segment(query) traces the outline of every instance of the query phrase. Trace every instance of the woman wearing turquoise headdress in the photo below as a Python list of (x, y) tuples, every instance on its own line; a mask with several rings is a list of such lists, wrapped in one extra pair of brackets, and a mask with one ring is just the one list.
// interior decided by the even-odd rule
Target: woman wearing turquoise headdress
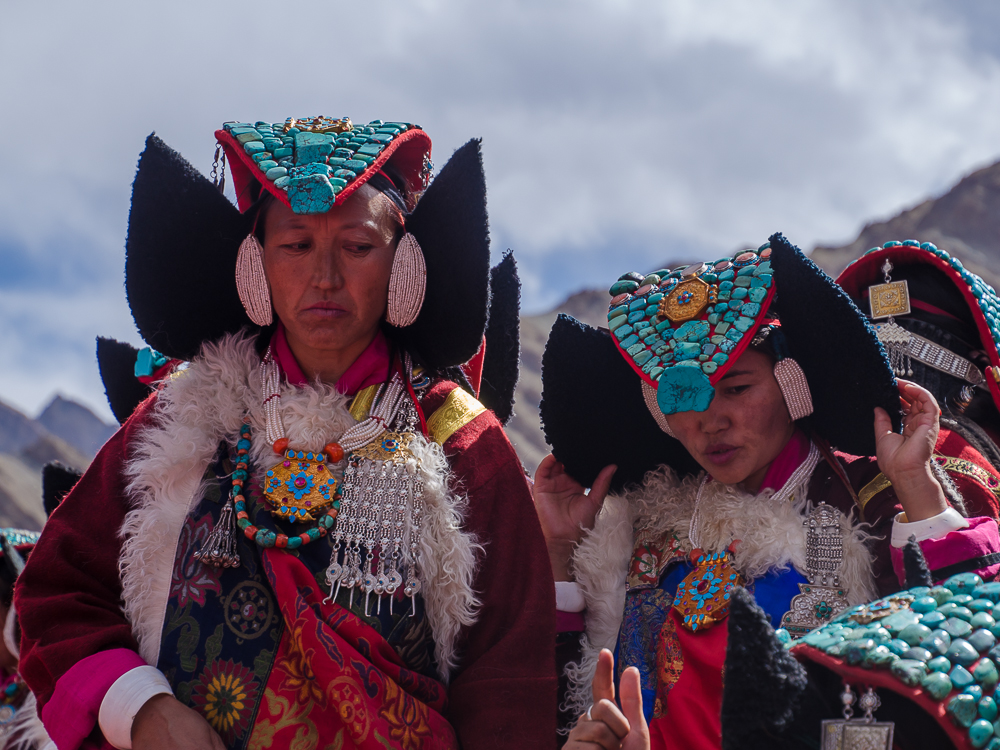
[[(965, 518), (951, 506), (959, 496), (930, 458), (938, 428), (938, 406), (928, 391), (894, 377), (874, 332), (843, 291), (779, 234), (756, 252), (647, 275), (625, 274), (610, 288), (609, 330), (596, 330), (562, 316), (552, 331), (543, 361), (542, 420), (553, 451), (536, 472), (535, 502), (549, 546), (563, 631), (582, 630), (582, 658), (568, 667), (567, 705), (578, 718), (568, 746), (643, 747), (647, 731), (653, 747), (716, 748), (726, 741), (722, 704), (728, 634), (726, 622), (735, 591), (746, 586), (771, 623), (796, 638), (831, 620), (839, 611), (901, 588), (902, 548), (911, 536), (949, 570), (934, 571), (936, 580), (963, 570), (994, 576), (1000, 535), (992, 518)], [(622, 707), (612, 701), (618, 683)]]
[(478, 140), (469, 141), (431, 180), (430, 138), (408, 123), (321, 118), (229, 123), (216, 132), (218, 167), (229, 164), (238, 205), (154, 135), (149, 138), (134, 182), (126, 258), (127, 297), (139, 332), (160, 355), (145, 354), (140, 374), (157, 382), (155, 392), (132, 411), (143, 390), (119, 403), (124, 422), (53, 515), (17, 589), (24, 677), (37, 697), (41, 717), (60, 750), (82, 747), (153, 748), (450, 748), (551, 746), (555, 737), (556, 690), (553, 586), (527, 480), (497, 416), (477, 400), (491, 289), (485, 183)]

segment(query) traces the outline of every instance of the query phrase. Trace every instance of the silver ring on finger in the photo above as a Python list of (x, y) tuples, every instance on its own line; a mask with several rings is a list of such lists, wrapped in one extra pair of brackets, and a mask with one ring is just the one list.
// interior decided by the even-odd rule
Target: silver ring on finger
[(593, 707), (592, 703), (588, 708), (585, 714), (585, 719), (588, 721), (593, 721), (592, 714), (591, 716), (591, 711)]

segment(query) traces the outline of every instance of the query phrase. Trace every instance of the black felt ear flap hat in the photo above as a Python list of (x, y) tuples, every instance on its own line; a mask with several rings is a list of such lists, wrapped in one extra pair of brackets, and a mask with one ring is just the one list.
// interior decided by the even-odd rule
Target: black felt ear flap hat
[(227, 152), (240, 207), (233, 206), (207, 178), (153, 134), (147, 140), (134, 183), (126, 249), (126, 287), (129, 303), (139, 332), (150, 346), (171, 358), (191, 360), (205, 343), (242, 329), (260, 330), (248, 317), (237, 294), (235, 271), (238, 248), (253, 228), (255, 200), (264, 190), (302, 214), (334, 210), (357, 188), (383, 169), (392, 168), (419, 199), (406, 219), (406, 230), (418, 240), (427, 268), (426, 294), (420, 314), (412, 325), (392, 330), (394, 339), (414, 354), (424, 366), (434, 368), (465, 364), (479, 349), (486, 326), (489, 298), (489, 240), (485, 180), (478, 138), (460, 147), (436, 177), (429, 181), (430, 138), (420, 128), (403, 123), (374, 123), (349, 130), (322, 132), (325, 126), (344, 128), (345, 120), (312, 119), (274, 124), (228, 123), (216, 136)]
[[(653, 360), (618, 335), (621, 330), (594, 329), (567, 316), (560, 316), (551, 332), (543, 358), (543, 392), (540, 412), (546, 437), (556, 457), (578, 481), (589, 486), (603, 466), (613, 463), (619, 465), (614, 480), (615, 490), (640, 481), (645, 473), (665, 463), (682, 475), (701, 471), (682, 445), (659, 429), (643, 398), (642, 384), (655, 370), (643, 371)], [(840, 287), (780, 234), (774, 234), (767, 247), (774, 294), (763, 295), (770, 309), (739, 311), (744, 316), (753, 311), (755, 323), (746, 324), (745, 335), (752, 335), (762, 320), (779, 308), (784, 352), (799, 364), (808, 382), (815, 410), (802, 421), (803, 427), (828, 441), (833, 447), (855, 455), (874, 455), (873, 407), (884, 407), (899, 427), (899, 397), (887, 357), (870, 324)], [(701, 275), (737, 262), (739, 257), (695, 265)], [(609, 312), (614, 326), (621, 313), (620, 288), (616, 282)], [(650, 307), (636, 306), (636, 321), (650, 323)], [(722, 366), (731, 367), (745, 348), (733, 348)], [(636, 273), (635, 284), (653, 281)], [(698, 315), (718, 314), (706, 306)], [(686, 358), (687, 346), (673, 348)], [(676, 270), (681, 280), (690, 267)], [(694, 364), (701, 356), (692, 349)], [(671, 287), (671, 294), (682, 288), (678, 284)], [(712, 348), (705, 361), (715, 354)]]

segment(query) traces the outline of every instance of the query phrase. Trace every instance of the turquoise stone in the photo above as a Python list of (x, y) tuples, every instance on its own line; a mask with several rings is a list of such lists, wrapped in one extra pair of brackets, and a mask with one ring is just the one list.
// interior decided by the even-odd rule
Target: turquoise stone
[(770, 274), (772, 273), (770, 260), (758, 264), (754, 271), (754, 276), (759, 276), (765, 274)]
[(868, 638), (848, 641), (849, 644), (844, 655), (849, 665), (857, 665), (867, 658), (869, 652), (876, 647), (873, 640)]
[(649, 305), (646, 309), (645, 307), (644, 313), (647, 318), (651, 318), (656, 315), (658, 310), (658, 306), (654, 304), (655, 305)]
[(951, 600), (955, 604), (960, 606), (964, 606), (972, 602), (974, 599), (971, 594), (965, 593), (959, 593), (954, 596)]
[[(640, 297), (631, 301), (628, 306), (629, 311), (640, 311), (644, 310), (646, 306), (646, 302), (644, 297)], [(342, 170), (345, 171), (350, 171), (348, 170)]]
[(671, 327), (671, 322), (668, 320), (659, 323), (654, 327), (659, 333), (663, 334), (665, 338), (672, 338), (673, 334), (673, 330)]
[(915, 600), (911, 605), (911, 610), (922, 614), (931, 612), (937, 608), (938, 604), (931, 596), (926, 596)]
[[(956, 594), (969, 594), (984, 583), (976, 573), (963, 573), (950, 577), (943, 585)], [(952, 262), (958, 262), (956, 258)]]
[(966, 640), (978, 651), (982, 653), (991, 649), (996, 642), (996, 638), (989, 630), (983, 629), (978, 629), (971, 633)]
[(623, 325), (613, 329), (613, 333), (619, 340), (623, 339), (634, 331), (632, 325)]
[(666, 369), (660, 366), (655, 366), (650, 370), (649, 374), (653, 380), (657, 380), (661, 373)]
[(731, 281), (735, 278), (735, 274), (732, 269), (728, 269), (719, 273), (718, 277), (720, 282)]
[(696, 358), (701, 352), (700, 344), (695, 342), (677, 342), (674, 347), (674, 353), (678, 361)]
[(249, 143), (254, 142), (259, 142), (262, 150), (263, 149), (262, 136), (255, 131), (247, 131), (236, 136), (237, 141), (245, 146)]
[(737, 277), (744, 277), (753, 276), (757, 266), (752, 265), (748, 265), (740, 269), (737, 274)]
[(963, 667), (957, 664), (949, 674), (953, 684), (956, 689), (963, 690), (975, 682), (974, 677)]
[(877, 645), (867, 653), (863, 660), (863, 666), (887, 667), (896, 661), (898, 657), (884, 645)]
[(994, 698), (990, 696), (985, 696), (978, 702), (978, 710), (980, 717), (990, 722), (994, 721), (1000, 713)]
[(919, 623), (915, 623), (908, 626), (899, 632), (898, 637), (912, 646), (917, 646), (924, 640), (931, 636), (931, 629)]
[(660, 291), (655, 293), (651, 294), (647, 297), (647, 302), (651, 304), (655, 304), (660, 302), (664, 296)]
[(288, 185), (288, 196), (293, 212), (300, 214), (315, 214), (327, 212), (334, 205), (336, 194), (327, 177), (321, 174), (314, 174), (303, 177), (296, 177), (291, 179)]
[[(972, 726), (972, 722), (974, 722), (979, 714), (979, 709), (976, 705), (976, 700), (970, 695), (960, 693), (948, 702), (948, 711), (955, 720), (956, 724), (967, 729)], [(993, 726), (991, 723), (989, 731), (993, 732)]]
[(969, 634), (972, 630), (971, 624), (965, 620), (954, 617), (950, 617), (939, 627), (954, 638), (960, 638)]
[[(662, 374), (658, 381), (657, 394), (657, 402), (663, 414), (671, 414), (684, 411), (705, 411), (711, 403), (715, 394), (714, 388), (705, 373), (697, 366), (675, 365)], [(698, 351), (698, 344), (690, 344)]]
[(942, 586), (935, 586), (927, 594), (932, 597), (941, 605), (953, 598), (954, 593), (948, 589)]
[(641, 366), (647, 363), (651, 358), (652, 360), (653, 354), (648, 350), (644, 349), (637, 353), (632, 355), (634, 360), (637, 364)]
[(726, 334), (727, 338), (734, 342), (738, 342), (743, 338), (743, 333), (737, 329), (733, 328), (728, 330)]
[(896, 634), (908, 626), (920, 622), (919, 616), (914, 612), (907, 610), (903, 610), (890, 615), (881, 621), (882, 626), (888, 630), (891, 634)]
[(330, 134), (307, 132), (301, 132), (295, 136), (295, 165), (301, 165), (316, 162), (324, 161), (334, 150), (333, 138)]
[(283, 189), (286, 188), (290, 180), (286, 175), (285, 177), (281, 177), (275, 180), (275, 187)]
[(732, 291), (731, 299), (736, 300), (741, 300), (745, 299), (748, 295), (748, 289), (744, 288), (737, 288)]
[(265, 177), (272, 182), (287, 175), (287, 169), (279, 166), (274, 166), (266, 171)]
[(293, 149), (286, 147), (282, 147), (278, 148), (275, 148), (272, 153), (273, 153), (274, 157), (278, 159), (290, 157), (293, 155)]
[(719, 346), (721, 351), (727, 354), (731, 353), (736, 347), (736, 342), (727, 339), (720, 343)]
[(698, 341), (708, 336), (710, 327), (706, 321), (697, 320), (693, 320), (680, 325), (674, 335), (675, 340), (680, 341)]
[(719, 315), (716, 313), (710, 313), (707, 317), (708, 322), (712, 325), (718, 324), (719, 320)]
[(945, 656), (937, 656), (927, 662), (928, 668), (932, 670), (932, 671), (946, 673), (950, 671), (952, 667), (951, 663)]
[(762, 288), (758, 288), (754, 289), (751, 289), (749, 293), (749, 298), (752, 302), (759, 303), (765, 299), (766, 295), (766, 291)]
[(616, 297), (618, 294), (635, 292), (634, 291), (640, 287), (637, 282), (630, 280), (621, 280), (613, 284), (609, 290), (609, 294)]
[(746, 276), (742, 276), (735, 279), (734, 286), (737, 287), (749, 288), (751, 283), (751, 279)]
[(739, 310), (742, 306), (742, 300), (734, 299), (729, 302), (728, 305), (730, 311), (734, 311)]
[(758, 278), (762, 281), (765, 287), (770, 287), (772, 278), (771, 274), (761, 274)]
[(1000, 680), (1000, 675), (995, 664), (991, 659), (983, 658), (976, 662), (972, 667), (971, 672), (976, 681), (986, 690), (992, 690)]
[(981, 686), (974, 684), (965, 688), (962, 692), (968, 695), (970, 695), (976, 700), (977, 704), (984, 696), (983, 690)]
[(720, 352), (712, 355), (712, 361), (716, 362), (716, 364), (721, 365), (725, 364), (728, 360), (728, 355)]
[(925, 664), (916, 660), (899, 659), (892, 664), (890, 668), (891, 672), (906, 685), (913, 687), (918, 686), (927, 672)]
[(727, 292), (731, 291), (733, 288), (733, 281), (724, 281), (719, 283), (719, 290)]
[(946, 644), (946, 646), (950, 647), (952, 640), (951, 636), (945, 631), (939, 628), (933, 631), (932, 637), (940, 639)]
[(642, 320), (646, 317), (643, 310), (636, 310), (629, 313), (627, 319), (629, 323), (635, 323)]
[(970, 742), (974, 748), (983, 748), (993, 735), (993, 726), (991, 722), (983, 719), (979, 719), (971, 723), (969, 730), (969, 734)]
[(954, 663), (966, 667), (974, 663), (980, 657), (975, 648), (967, 641), (961, 638), (956, 638), (952, 643), (946, 654), (947, 657)]
[(967, 607), (975, 614), (984, 612), (987, 613), (991, 612), (995, 603), (987, 599), (975, 599), (965, 605)]
[(984, 599), (989, 600), (995, 603), (1000, 603), (1000, 582), (989, 582), (977, 587), (972, 593), (978, 599)]
[[(747, 317), (741, 316), (734, 322), (733, 326), (738, 330), (745, 333), (747, 331), (754, 325), (755, 321), (752, 317)], [(744, 305), (743, 307), (744, 311), (750, 305)]]
[(263, 143), (259, 142), (250, 142), (245, 144), (244, 145), (244, 149), (247, 154), (252, 156), (253, 154), (266, 152)]
[(953, 688), (951, 680), (947, 674), (940, 672), (932, 672), (923, 678), (922, 683), (923, 688), (926, 690), (938, 701), (942, 700), (951, 692)]
[(912, 648), (909, 644), (899, 639), (893, 639), (887, 644), (888, 648), (898, 655), (901, 656)]
[(910, 648), (903, 656), (903, 658), (915, 660), (927, 663), (932, 657), (931, 652), (918, 646)]
[(747, 316), (751, 318), (755, 318), (759, 314), (760, 310), (760, 305), (756, 303), (752, 302), (743, 305), (740, 311), (742, 315)]
[(727, 330), (731, 327), (732, 323), (728, 321), (723, 321), (716, 325), (715, 330), (714, 328), (716, 334), (725, 334)]
[(620, 345), (622, 349), (628, 350), (632, 346), (639, 342), (638, 336), (633, 333), (622, 341)]
[(278, 166), (277, 161), (269, 160), (265, 159), (257, 163), (259, 169), (266, 172), (270, 169)]
[(942, 614), (936, 611), (924, 614), (921, 620), (922, 623), (933, 629), (940, 626), (947, 618)]
[(868, 636), (874, 639), (877, 644), (884, 645), (889, 643), (892, 639), (892, 637), (886, 629), (878, 625), (878, 623), (873, 623), (877, 627), (868, 626)]

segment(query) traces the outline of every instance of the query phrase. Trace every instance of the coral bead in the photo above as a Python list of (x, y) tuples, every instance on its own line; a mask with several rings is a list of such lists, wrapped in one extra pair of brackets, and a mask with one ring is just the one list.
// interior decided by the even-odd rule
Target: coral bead
[(336, 463), (342, 460), (344, 456), (344, 450), (338, 443), (334, 442), (327, 444), (324, 448), (324, 450), (327, 455), (329, 462)]
[(275, 441), (272, 447), (274, 452), (279, 455), (282, 455), (288, 447), (288, 442), (289, 442), (287, 438), (280, 438)]

